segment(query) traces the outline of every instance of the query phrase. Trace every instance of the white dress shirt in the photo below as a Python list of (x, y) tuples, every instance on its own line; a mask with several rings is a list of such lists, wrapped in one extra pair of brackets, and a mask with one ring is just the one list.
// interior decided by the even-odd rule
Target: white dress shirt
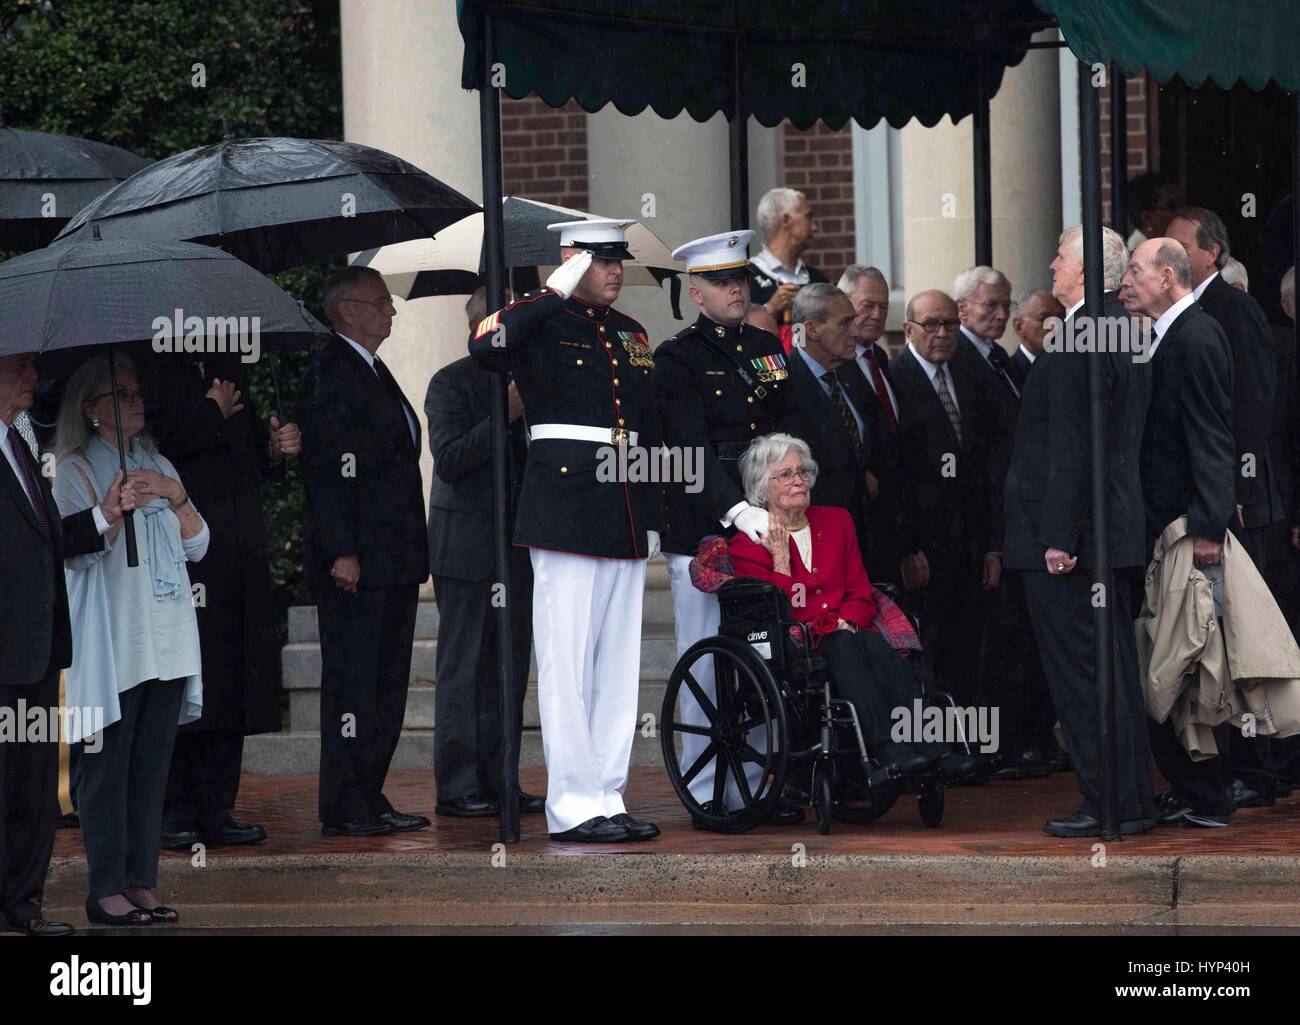
[(908, 349), (925, 371), (937, 395), (939, 390), (938, 383), (939, 375), (943, 377), (954, 406), (960, 416), (961, 412), (951, 374), (946, 364), (935, 364), (920, 355), (920, 354), (909, 340)]
[(1073, 316), (1077, 311), (1083, 307), (1086, 297), (1083, 297), (1078, 300), (1067, 310), (1063, 320), (1066, 320)]
[[(874, 378), (871, 371), (871, 365), (866, 356), (866, 346), (855, 344), (856, 355), (855, 359), (874, 391), (875, 387)], [(896, 419), (900, 416), (900, 407), (891, 385), (882, 367), (881, 376)]]
[(1198, 302), (1207, 287), (1215, 278), (1219, 276), (1219, 272), (1215, 271), (1207, 277), (1198, 285), (1193, 289), (1192, 294), (1193, 298)]
[(1195, 302), (1194, 294), (1189, 292), (1167, 309), (1155, 322), (1153, 329), (1155, 338), (1151, 344), (1148, 359), (1153, 358), (1159, 345), (1168, 329), (1181, 313)]
[[(339, 333), (339, 337), (352, 346), (357, 353), (364, 359), (369, 367), (374, 371), (375, 356), (361, 345), (350, 338)], [(413, 443), (417, 440), (417, 428), (411, 412), (406, 402), (402, 402), (402, 408), (407, 421)], [(376, 370), (376, 377), (380, 376)]]
[(1024, 354), (1029, 361), (1031, 365), (1036, 361), (1037, 356), (1022, 343), (1019, 346), (1019, 351)]
[[(805, 346), (794, 346), (805, 361), (810, 371), (829, 398), (831, 385), (825, 380), (825, 375), (835, 373), (825, 369), (809, 354)], [(865, 440), (864, 421), (862, 416), (856, 409), (846, 389), (840, 383), (839, 392), (855, 421), (858, 431), (858, 437), (860, 442)]]
[(990, 354), (992, 345), (977, 336), (963, 325), (960, 329), (962, 334), (974, 345), (984, 360), (992, 365), (990, 359)]
[[(24, 482), (24, 478), (10, 447), (9, 432), (13, 430), (15, 444), (28, 444), (16, 430), (0, 419), (0, 449), (12, 471), (23, 493), (28, 496), (29, 503), (35, 513), (35, 506)], [(92, 516), (99, 534), (103, 535), (111, 528), (99, 505), (94, 505)], [(35, 472), (40, 473), (41, 460), (38, 454), (32, 454), (32, 462)]]

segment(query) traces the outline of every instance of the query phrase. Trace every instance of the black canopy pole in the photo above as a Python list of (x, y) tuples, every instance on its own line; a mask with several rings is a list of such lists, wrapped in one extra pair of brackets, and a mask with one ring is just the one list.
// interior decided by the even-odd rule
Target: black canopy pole
[[(1119, 839), (1117, 756), (1113, 657), (1115, 630), (1113, 588), (1108, 531), (1108, 455), (1106, 445), (1107, 400), (1102, 359), (1094, 354), (1088, 359), (1092, 541), (1095, 583), (1100, 585), (1103, 600), (1094, 602), (1094, 650), (1097, 692), (1102, 838), (1108, 840)], [(1082, 144), (1082, 220), (1085, 279), (1085, 315), (1096, 325), (1102, 316), (1104, 283), (1102, 237), (1100, 101), (1097, 87), (1092, 84), (1090, 66), (1080, 60), (1078, 66)], [(1134, 629), (1131, 623), (1121, 624), (1121, 628)]]
[(1110, 118), (1112, 205), (1112, 227), (1124, 237), (1128, 236), (1126, 201), (1127, 194), (1127, 81), (1113, 62), (1109, 67), (1110, 83)]
[[(111, 395), (114, 413), (116, 440), (119, 456), (119, 464), (122, 475), (122, 484), (125, 485), (127, 472), (125, 443), (123, 435), (121, 405), (119, 400), (117, 370), (114, 350), (110, 347), (107, 355), (109, 372)], [(123, 519), (127, 551), (127, 565), (131, 568), (136, 568), (139, 564), (133, 509), (123, 512)]]
[(730, 186), (731, 230), (745, 230), (749, 222), (748, 114), (742, 90), (741, 37), (738, 28), (733, 37), (731, 79), (731, 108), (729, 120), (729, 162)]
[(992, 266), (990, 111), (988, 54), (982, 47), (977, 56), (977, 96), (973, 119), (973, 159), (975, 264), (985, 266)]
[[(506, 844), (520, 840), (518, 764), (519, 760), (519, 716), (517, 698), (519, 682), (515, 678), (515, 664), (511, 559), (511, 527), (508, 516), (510, 487), (506, 374), (492, 375), (491, 406), (496, 583), (498, 677), (501, 682), (499, 701), (502, 761), (500, 793), (500, 840)], [(483, 9), (483, 65), (487, 78), (480, 86), (480, 121), (484, 225), (483, 246), (484, 253), (486, 308), (494, 311), (505, 305), (504, 285), (505, 273), (500, 97), (497, 89), (491, 82), (494, 48), (493, 22), (490, 9)]]

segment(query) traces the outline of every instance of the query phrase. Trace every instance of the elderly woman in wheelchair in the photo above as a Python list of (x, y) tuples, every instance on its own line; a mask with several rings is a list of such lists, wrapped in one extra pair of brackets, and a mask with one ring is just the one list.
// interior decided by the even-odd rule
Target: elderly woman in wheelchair
[[(769, 530), (761, 545), (737, 532), (724, 550), (720, 539), (706, 539), (691, 569), (697, 587), (717, 592), (722, 610), (721, 636), (701, 641), (682, 656), (669, 682), (662, 743), (671, 781), (698, 826), (725, 831), (748, 829), (779, 810), (782, 788), (797, 793), (807, 787), (822, 832), (828, 832), (831, 818), (866, 822), (886, 812), (904, 790), (916, 791), (923, 821), (936, 826), (942, 817), (943, 783), (977, 772), (981, 759), (950, 744), (924, 740), (895, 724), (920, 719), (911, 714), (923, 695), (920, 646), (912, 626), (894, 603), (871, 583), (864, 568), (852, 519), (844, 508), (812, 506), (809, 498), (818, 471), (808, 445), (790, 434), (772, 434), (756, 439), (739, 461), (747, 500), (769, 511)], [(709, 763), (714, 800), (701, 802), (692, 782)], [(707, 722), (691, 724), (675, 711), (679, 693), (687, 697), (681, 707), (703, 708)]]

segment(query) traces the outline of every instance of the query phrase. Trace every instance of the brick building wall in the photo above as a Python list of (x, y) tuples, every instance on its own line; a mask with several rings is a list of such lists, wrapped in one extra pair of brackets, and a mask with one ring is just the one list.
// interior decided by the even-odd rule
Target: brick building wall
[(561, 108), (548, 107), (536, 94), (517, 100), (503, 96), (501, 109), (503, 182), (504, 193), (583, 210), (589, 207), (589, 173), (587, 135), (588, 114), (574, 101)]
[[(1158, 170), (1158, 134), (1156, 120), (1156, 85), (1144, 74), (1126, 81), (1127, 93), (1127, 170), (1130, 178), (1147, 171)], [(1103, 221), (1128, 237), (1127, 226), (1120, 227), (1113, 224), (1112, 210), (1110, 94), (1112, 85), (1109, 80), (1100, 92), (1102, 164)]]
[(805, 262), (821, 269), (833, 284), (855, 257), (855, 236), (851, 126), (847, 124), (840, 130), (832, 130), (819, 122), (810, 130), (800, 130), (787, 123), (782, 126), (783, 185), (804, 193), (817, 221), (817, 236), (813, 245), (802, 257)]

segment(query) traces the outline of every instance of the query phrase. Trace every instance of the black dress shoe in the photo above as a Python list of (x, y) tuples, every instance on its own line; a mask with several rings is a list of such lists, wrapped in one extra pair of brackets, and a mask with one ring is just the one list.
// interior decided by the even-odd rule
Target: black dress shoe
[(612, 843), (625, 842), (631, 838), (625, 827), (613, 822), (604, 816), (596, 816), (566, 831), (549, 834), (551, 840), (561, 842), (588, 843)]
[(1233, 779), (1229, 787), (1229, 796), (1235, 808), (1272, 807), (1275, 803), (1275, 798), (1247, 785), (1240, 777)]
[(521, 813), (528, 814), (540, 814), (545, 812), (546, 798), (521, 791), (519, 793), (519, 809)]
[(361, 837), (383, 835), (391, 833), (394, 827), (377, 818), (375, 819), (334, 824), (324, 823), (321, 830), (323, 836), (340, 836)]
[(1212, 814), (1199, 811), (1191, 804), (1184, 802), (1169, 802), (1162, 806), (1158, 801), (1157, 814), (1157, 822), (1161, 825), (1179, 825), (1209, 828), (1223, 828), (1229, 824), (1229, 814)]
[(169, 823), (163, 826), (160, 838), (160, 847), (165, 850), (190, 850), (194, 844), (199, 843), (199, 834), (196, 827), (192, 825)]
[(394, 832), (416, 831), (431, 826), (431, 820), (425, 816), (402, 813), (394, 810), (379, 814), (380, 820), (390, 826)]
[(483, 800), (476, 797), (460, 797), (445, 801), (438, 801), (435, 807), (435, 814), (441, 816), (466, 817), (484, 817), (497, 815), (501, 812), (499, 802), (495, 800)]
[(1000, 780), (1034, 778), (1049, 775), (1053, 770), (1043, 755), (1035, 749), (1030, 748), (1000, 758), (991, 778)]
[(76, 932), (75, 928), (69, 924), (49, 921), (37, 917), (15, 925), (14, 929), (29, 936), (48, 937), (68, 936)]
[(66, 814), (60, 815), (56, 822), (56, 828), (60, 829), (73, 828), (79, 828), (80, 824), (78, 813), (74, 811)]
[[(1096, 817), (1080, 811), (1066, 818), (1049, 820), (1045, 823), (1044, 832), (1051, 836), (1070, 838), (1097, 836), (1101, 835), (1101, 821)], [(1156, 819), (1123, 820), (1120, 824), (1120, 835), (1133, 835), (1152, 829), (1156, 824)]]
[(621, 813), (609, 818), (609, 821), (624, 828), (631, 840), (638, 841), (650, 840), (660, 836), (660, 830), (658, 826), (652, 823), (642, 823), (626, 813)]
[(88, 897), (85, 906), (85, 911), (87, 918), (91, 923), (117, 927), (150, 925), (154, 922), (151, 914), (143, 909), (135, 908), (125, 914), (120, 915), (112, 914), (104, 910), (97, 900)]
[(228, 815), (224, 819), (214, 825), (200, 827), (198, 831), (198, 840), (209, 846), (234, 846), (254, 844), (266, 839), (266, 830), (259, 824), (239, 824)]
[(941, 778), (946, 782), (953, 782), (967, 778), (977, 774), (985, 766), (985, 759), (977, 754), (970, 754), (957, 751), (947, 753), (941, 756), (938, 763), (938, 770)]

